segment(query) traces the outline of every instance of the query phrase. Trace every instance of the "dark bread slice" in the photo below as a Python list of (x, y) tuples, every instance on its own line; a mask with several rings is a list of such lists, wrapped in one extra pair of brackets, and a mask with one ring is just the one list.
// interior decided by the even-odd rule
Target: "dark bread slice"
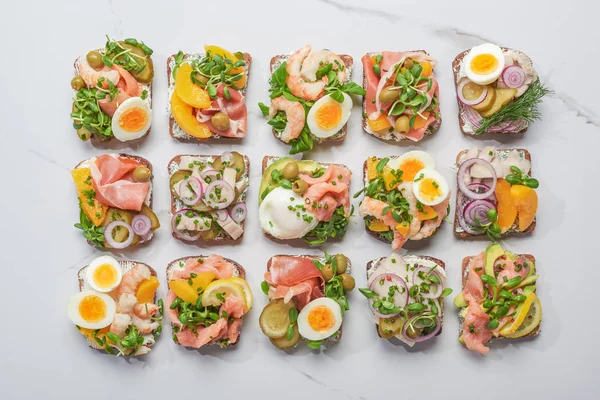
[[(413, 143), (417, 143), (405, 137), (386, 139), (379, 136), (374, 132), (370, 132), (368, 128), (368, 116), (366, 112), (366, 94), (362, 101), (362, 125), (364, 132), (378, 139), (386, 141), (396, 142)], [(439, 118), (431, 124), (426, 131), (423, 138), (427, 137), (437, 132), (442, 124), (441, 109), (439, 113)], [(366, 73), (363, 68), (363, 88), (367, 91), (367, 84)], [(422, 50), (411, 50), (411, 52), (416, 52), (423, 53), (429, 55), (428, 51)], [(370, 56), (368, 57), (381, 53), (377, 52), (370, 52), (365, 55)], [(432, 72), (435, 73), (435, 68)]]
[[(466, 284), (467, 279), (471, 261), (475, 256), (471, 256), (463, 258), (462, 263), (461, 271), (462, 281), (462, 285), (463, 291)], [(537, 336), (541, 333), (541, 321), (539, 326), (530, 333), (516, 340), (524, 338), (529, 338)], [(534, 264), (534, 273), (536, 272), (537, 268), (536, 260), (534, 256), (530, 254), (522, 254), (526, 259)], [(462, 309), (460, 309), (459, 314), (459, 319), (460, 323), (459, 328), (459, 338), (462, 334), (462, 328), (463, 318), (461, 314)], [(492, 340), (501, 339), (510, 340), (510, 338), (501, 337), (497, 337), (499, 338), (492, 337)], [(534, 293), (538, 292), (536, 290)]]
[[(532, 223), (526, 230), (522, 232), (518, 231), (518, 216), (514, 223), (512, 227), (506, 232), (501, 236), (514, 236), (527, 234), (532, 232), (535, 230), (537, 221), (537, 215), (534, 219)], [(455, 236), (460, 238), (485, 237), (485, 235), (472, 235), (468, 233), (463, 231), (459, 231), (460, 227), (458, 213), (458, 209), (455, 209), (454, 227), (453, 230)], [(513, 149), (500, 149), (503, 150), (515, 150), (523, 152), (527, 160), (531, 161), (531, 155), (529, 151), (525, 149), (519, 148)], [(457, 166), (460, 166), (460, 161), (463, 156), (469, 151), (464, 149), (463, 151), (459, 152), (456, 158), (456, 162)], [(457, 189), (456, 196), (456, 204), (458, 207), (458, 198), (460, 189)], [(531, 170), (529, 174), (531, 177)], [(459, 179), (457, 173), (457, 180)]]
[[(211, 241), (230, 242), (235, 243), (239, 242), (243, 239), (245, 231), (245, 220), (238, 224), (241, 226), (243, 233), (238, 239), (234, 239), (222, 231), (214, 238), (208, 241), (202, 240), (201, 239), (194, 242), (182, 241), (185, 243), (202, 243)], [(213, 155), (203, 155), (181, 154), (171, 159), (167, 165), (168, 167), (169, 179), (171, 176), (170, 165), (176, 162), (178, 165), (182, 156), (203, 157), (213, 157), (213, 160), (221, 156)], [(170, 198), (170, 212), (171, 216), (177, 212), (175, 204), (175, 198), (169, 186)], [(249, 179), (250, 165), (249, 158), (245, 155), (242, 155), (244, 159), (246, 168), (244, 175), (246, 175)], [(178, 240), (182, 240), (176, 236), (171, 227), (171, 232), (173, 237)], [(245, 190), (247, 192), (248, 186)], [(247, 193), (246, 194), (247, 199)]]
[[(384, 260), (384, 256), (379, 258), (375, 259), (368, 262), (366, 268), (366, 277), (368, 281), (368, 279), (370, 270), (377, 267), (382, 260)], [(441, 260), (433, 257), (427, 256), (417, 255), (418, 258), (432, 261), (438, 265), (445, 270), (445, 263)], [(439, 336), (442, 332), (443, 328), (444, 316), (444, 309), (443, 298), (442, 301), (439, 301), (440, 307), (440, 317), (442, 326), (439, 331), (435, 336)], [(378, 326), (379, 325), (375, 324), (375, 329), (379, 337), (383, 339), (379, 332)]]
[[(167, 282), (168, 283), (175, 269), (180, 267), (179, 263), (184, 262), (189, 259), (202, 259), (204, 260), (208, 258), (208, 256), (198, 255), (200, 256), (192, 256), (182, 257), (174, 260), (169, 263), (166, 269), (165, 274)], [(246, 279), (246, 272), (244, 268), (238, 263), (228, 258), (223, 257), (224, 260), (230, 263), (234, 266), (234, 276), (237, 272), (237, 277), (244, 279)], [(227, 346), (228, 347), (234, 346), (239, 343), (242, 335), (241, 325), (238, 340), (234, 343)], [(176, 332), (173, 329), (175, 325), (171, 322), (171, 328), (174, 333)], [(165, 303), (165, 309), (169, 309), (170, 305)], [(212, 345), (217, 343), (209, 343), (206, 345)], [(180, 343), (174, 342), (178, 345)]]
[[(89, 265), (82, 267), (78, 272), (78, 287), (80, 292), (84, 290), (85, 281), (84, 277), (87, 269)], [(130, 263), (134, 264), (130, 267), (132, 268), (137, 264), (146, 266), (150, 271), (152, 276), (157, 277), (157, 272), (153, 268), (146, 264), (141, 262), (135, 261), (119, 261), (119, 263), (123, 269), (124, 264)], [(87, 338), (88, 343), (88, 347), (95, 350), (104, 351), (103, 349), (98, 346), (93, 342)], [(148, 343), (143, 346), (150, 348), (152, 347), (153, 343)], [(155, 293), (154, 300), (155, 304), (157, 300), (157, 296)], [(115, 301), (119, 301), (116, 298)], [(122, 272), (125, 273), (126, 271)]]
[[(461, 63), (465, 56), (469, 53), (470, 49), (468, 49), (458, 54), (452, 62), (453, 76), (454, 74), (455, 92), (457, 88), (459, 83), (459, 74)], [(467, 135), (478, 135), (474, 132), (470, 132), (466, 131), (464, 122), (461, 116), (463, 112), (464, 107), (457, 96), (458, 112), (458, 119), (460, 128), (463, 133)], [(496, 134), (518, 134), (526, 132), (529, 124), (525, 124), (524, 127), (517, 131), (505, 131), (493, 132)], [(504, 51), (508, 50), (522, 52), (510, 48), (502, 47), (500, 48)]]
[[(229, 139), (239, 140), (241, 138), (223, 137), (215, 138), (214, 136), (204, 139), (197, 138), (190, 135), (186, 133), (189, 137), (185, 138), (178, 137), (174, 135), (174, 126), (176, 123), (174, 118), (171, 112), (169, 112), (169, 132), (170, 136), (180, 141), (186, 142), (187, 141), (194, 141), (205, 142), (212, 139), (212, 140)], [(239, 90), (242, 95), (245, 96), (248, 88), (252, 59), (251, 55), (248, 53), (243, 53), (243, 58), (246, 63), (246, 82), (244, 87), (240, 90)], [(170, 65), (173, 60), (176, 56), (176, 54), (172, 54), (166, 61), (167, 78), (167, 82), (170, 82), (172, 74), (172, 70)], [(171, 89), (171, 85), (169, 83), (168, 87), (169, 91)], [(187, 52), (184, 56), (184, 59), (188, 57)]]
[[(148, 160), (144, 158), (139, 156), (131, 155), (124, 153), (118, 153), (118, 156), (131, 159), (136, 161), (149, 169), (151, 173), (150, 181), (150, 196), (146, 205), (152, 210), (152, 201), (154, 192), (153, 187), (153, 169), (152, 165)], [(73, 169), (79, 168), (86, 162), (91, 159), (86, 159), (77, 164)], [(129, 246), (134, 247), (147, 242), (141, 239), (140, 241), (134, 245)], [(93, 247), (97, 248), (92, 242), (88, 240), (88, 244)], [(105, 248), (105, 250), (108, 249), (110, 248)]]
[[(264, 175), (264, 171), (268, 166), (270, 161), (275, 161), (283, 157), (273, 156), (264, 156), (262, 163), (262, 175)], [(274, 237), (268, 233), (263, 231), (264, 236), (274, 241), (279, 242), (287, 242), (297, 240), (302, 238), (294, 239), (279, 239)], [(338, 163), (327, 163), (314, 161), (319, 164), (326, 167), (330, 165), (336, 165), (347, 169), (351, 174), (351, 171), (346, 165)]]
[[(347, 135), (348, 131), (347, 123), (342, 127), (341, 131), (330, 137), (322, 139), (312, 136), (313, 140), (318, 143), (331, 142), (339, 142), (344, 141)], [(344, 63), (346, 70), (350, 72), (347, 77), (347, 82), (351, 81), (352, 75), (353, 61), (353, 57), (349, 55), (345, 54), (337, 54)], [(284, 55), (277, 55), (271, 58), (270, 65), (270, 73), (272, 74), (275, 70), (281, 63), (289, 58), (289, 55), (282, 54)], [(279, 138), (275, 129), (272, 129), (272, 133), (275, 138), (285, 143)]]

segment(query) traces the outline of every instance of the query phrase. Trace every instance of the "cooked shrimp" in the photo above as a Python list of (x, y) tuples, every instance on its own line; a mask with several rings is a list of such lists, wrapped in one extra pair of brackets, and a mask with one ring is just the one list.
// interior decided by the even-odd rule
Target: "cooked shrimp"
[(153, 316), (157, 313), (159, 308), (156, 304), (150, 303), (144, 303), (142, 304), (137, 304), (133, 307), (133, 311), (134, 315), (140, 318), (145, 319), (149, 318)]
[(301, 72), (302, 76), (306, 78), (309, 81), (316, 81), (317, 79), (316, 74), (318, 69), (327, 64), (332, 64), (332, 70), (337, 71), (338, 82), (343, 83), (346, 81), (347, 75), (343, 60), (336, 54), (328, 50), (320, 50), (309, 54), (302, 63)]
[(135, 354), (133, 355), (138, 356), (148, 354), (151, 350), (152, 349), (146, 346), (140, 346), (137, 350)]
[(382, 201), (368, 197), (365, 197), (361, 203), (359, 209), (360, 216), (372, 216), (382, 221), (391, 228), (394, 234), (394, 237), (391, 245), (393, 250), (397, 250), (401, 248), (407, 239), (398, 232), (395, 228), (397, 223), (389, 211), (384, 216), (383, 209), (389, 205)]
[(312, 48), (308, 45), (292, 54), (287, 61), (286, 69), (288, 73), (288, 76), (286, 82), (291, 91), (294, 96), (300, 97), (306, 100), (316, 100), (323, 96), (325, 86), (327, 82), (327, 78), (325, 77), (318, 81), (308, 81), (301, 75), (302, 64), (309, 54)]
[(122, 338), (125, 336), (127, 328), (132, 324), (132, 318), (127, 314), (117, 313), (114, 317), (111, 325), (110, 326), (110, 332), (111, 332)]
[(120, 79), (120, 75), (118, 71), (109, 69), (105, 66), (102, 70), (96, 70), (90, 66), (85, 56), (78, 58), (77, 67), (79, 74), (82, 78), (88, 87), (96, 87), (100, 78), (104, 78), (109, 81), (110, 81), (115, 85), (117, 85)]
[(117, 312), (123, 314), (130, 314), (133, 312), (134, 308), (137, 304), (137, 299), (135, 295), (128, 293), (123, 293), (119, 298), (117, 305)]
[(131, 317), (131, 321), (141, 334), (147, 334), (152, 332), (158, 328), (158, 323), (149, 319), (143, 319), (134, 315)]
[(136, 264), (133, 268), (126, 272), (123, 276), (122, 281), (117, 290), (117, 293), (119, 297), (124, 293), (135, 294), (137, 288), (141, 282), (151, 277), (151, 273), (148, 267), (142, 264)]
[(424, 221), (420, 230), (416, 235), (411, 238), (414, 240), (419, 240), (425, 238), (430, 237), (442, 223), (444, 219), (447, 215), (449, 202), (450, 202), (450, 195), (448, 195), (446, 199), (442, 202), (432, 207), (437, 214), (437, 218)]
[(293, 139), (297, 138), (300, 134), (304, 126), (306, 115), (303, 106), (298, 102), (288, 100), (282, 96), (272, 99), (269, 111), (269, 117), (273, 118), (279, 110), (285, 112), (287, 119), (286, 125), (280, 135), (280, 139), (286, 143)]
[(413, 192), (413, 182), (404, 182), (398, 186), (398, 190), (400, 191), (402, 195), (407, 201), (409, 205), (409, 212), (413, 217), (413, 218), (410, 224), (406, 239), (411, 238), (418, 233), (421, 227), (421, 221), (418, 219), (417, 200)]

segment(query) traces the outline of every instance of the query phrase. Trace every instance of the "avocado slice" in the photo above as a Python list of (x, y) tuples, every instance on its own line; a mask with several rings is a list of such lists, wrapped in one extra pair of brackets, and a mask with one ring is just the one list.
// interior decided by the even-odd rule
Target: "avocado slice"
[(486, 248), (485, 259), (485, 273), (490, 276), (495, 277), (494, 270), (494, 263), (497, 259), (505, 254), (504, 250), (502, 248), (499, 244), (495, 243), (490, 245)]
[(523, 294), (526, 296), (530, 294), (531, 293), (535, 292), (536, 288), (536, 285), (534, 284), (532, 285), (530, 285), (523, 288)]
[(272, 189), (274, 185), (272, 183), (272, 172), (275, 170), (282, 171), (288, 163), (292, 162), (296, 162), (298, 165), (300, 173), (311, 173), (319, 166), (316, 162), (309, 160), (296, 160), (292, 158), (288, 157), (283, 157), (275, 161), (264, 170), (259, 191), (259, 206), (263, 199), (263, 194), (268, 188)]
[(507, 249), (504, 253), (506, 257), (506, 259), (512, 261), (516, 260), (517, 256), (517, 255), (508, 250)]
[(514, 289), (519, 288), (527, 286), (532, 285), (536, 282), (539, 276), (535, 275), (531, 275), (533, 276), (530, 276), (521, 281), (521, 283), (517, 286)]
[(462, 292), (461, 291), (454, 299), (454, 303), (455, 307), (460, 308), (468, 307), (467, 306), (468, 304), (467, 303), (463, 296)]
[(527, 261), (527, 263), (529, 267), (528, 276), (527, 274), (526, 279), (530, 277), (534, 274), (535, 268), (535, 263), (530, 261)]

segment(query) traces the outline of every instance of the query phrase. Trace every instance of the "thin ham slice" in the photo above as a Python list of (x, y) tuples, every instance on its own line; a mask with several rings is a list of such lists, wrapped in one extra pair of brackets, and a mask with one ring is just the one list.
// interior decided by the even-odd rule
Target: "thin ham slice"
[(297, 298), (298, 308), (301, 310), (311, 299), (315, 292), (315, 288), (319, 288), (320, 282), (318, 278), (312, 278), (290, 287), (282, 285), (270, 288), (268, 295), (270, 299), (283, 299), (285, 303), (289, 303), (295, 296)]
[[(226, 137), (241, 138), (245, 136), (247, 124), (247, 109), (244, 96), (238, 91), (230, 87), (228, 89), (230, 94), (230, 98), (226, 100), (224, 92), (225, 84), (220, 84), (217, 88), (217, 98), (213, 100), (210, 107), (205, 109), (198, 109), (196, 116), (197, 120), (206, 124), (210, 131), (215, 134)], [(220, 130), (214, 127), (211, 121), (211, 117), (219, 111), (227, 115), (230, 120), (230, 127), (226, 130)]]
[(99, 100), (98, 102), (102, 111), (112, 118), (116, 110), (121, 103), (131, 97), (136, 97), (141, 95), (142, 91), (142, 85), (126, 70), (118, 65), (114, 64), (112, 69), (118, 72), (120, 77), (116, 86), (119, 90), (117, 95), (111, 102), (109, 97)]
[(317, 278), (321, 281), (323, 279), (320, 271), (310, 259), (300, 257), (280, 255), (270, 258), (268, 265), (268, 270), (264, 276), (265, 280), (272, 286), (277, 286), (281, 285), (291, 287), (312, 278)]

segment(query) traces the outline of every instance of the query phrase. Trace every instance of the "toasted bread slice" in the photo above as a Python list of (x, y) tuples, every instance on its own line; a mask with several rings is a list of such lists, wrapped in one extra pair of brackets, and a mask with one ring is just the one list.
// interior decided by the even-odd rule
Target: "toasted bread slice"
[[(241, 138), (236, 138), (214, 135), (208, 138), (204, 139), (197, 138), (185, 132), (176, 122), (171, 112), (170, 103), (168, 107), (169, 121), (169, 133), (171, 137), (181, 141), (197, 141), (204, 142), (210, 140), (231, 139), (238, 140)], [(175, 81), (172, 72), (175, 65), (175, 60), (176, 54), (173, 54), (167, 59), (166, 66), (168, 81), (168, 100), (170, 101), (174, 89)], [(246, 96), (249, 80), (252, 61), (252, 56), (248, 53), (242, 53), (244, 61), (246, 62), (246, 82), (243, 88), (239, 90), (242, 95)], [(202, 53), (184, 53), (184, 59), (190, 57), (200, 58), (205, 55)]]
[[(521, 235), (533, 232), (536, 229), (537, 215), (534, 219), (532, 223), (525, 231), (521, 232), (518, 229), (518, 215), (517, 218), (510, 229), (506, 232), (502, 234), (503, 236), (516, 235)], [(459, 223), (459, 211), (457, 207), (455, 210), (454, 227), (454, 232), (455, 236), (460, 238), (485, 237), (485, 235), (471, 235), (463, 230)], [(531, 155), (528, 150), (520, 148), (513, 149), (496, 149), (496, 156), (501, 157), (511, 150), (516, 150), (522, 153), (527, 160), (531, 161)], [(456, 160), (457, 167), (459, 167), (468, 151), (468, 148), (458, 153)], [(457, 188), (456, 197), (456, 203), (458, 208), (459, 191), (461, 190)], [(531, 170), (529, 174), (531, 177)]]
[[(409, 144), (410, 143), (416, 143), (407, 137), (394, 132), (388, 132), (384, 134), (378, 134), (371, 129), (368, 124), (368, 116), (366, 111), (367, 107), (366, 100), (366, 95), (364, 95), (362, 103), (362, 126), (364, 131), (368, 134), (374, 137), (385, 141), (400, 142)], [(439, 117), (434, 122), (430, 124), (424, 135), (423, 139), (433, 134), (438, 131), (441, 125), (442, 119), (440, 110)], [(367, 91), (367, 84), (366, 73), (363, 68), (363, 88)], [(370, 52), (365, 55), (370, 57), (381, 53), (379, 52)], [(411, 50), (411, 52), (417, 52), (426, 54), (430, 54), (424, 50)]]

